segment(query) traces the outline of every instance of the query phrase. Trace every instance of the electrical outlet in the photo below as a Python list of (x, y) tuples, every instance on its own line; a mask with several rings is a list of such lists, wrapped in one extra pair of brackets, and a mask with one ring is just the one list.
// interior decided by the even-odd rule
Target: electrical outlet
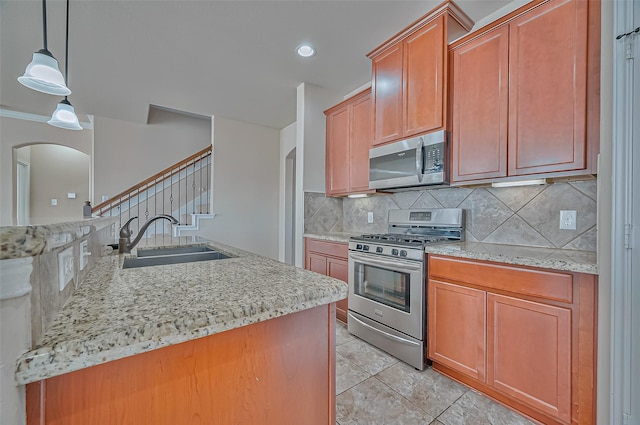
[(373, 223), (374, 219), (374, 217), (373, 212), (368, 212), (367, 215), (367, 221), (369, 224)]
[(88, 262), (88, 257), (90, 254), (90, 252), (88, 252), (88, 242), (89, 241), (85, 240), (80, 243), (79, 269), (82, 270), (85, 268)]
[(574, 210), (560, 210), (560, 229), (572, 230), (576, 230), (577, 212)]
[(73, 247), (69, 247), (63, 251), (58, 254), (58, 261), (59, 283), (59, 290), (62, 291), (66, 286), (74, 277), (74, 264)]

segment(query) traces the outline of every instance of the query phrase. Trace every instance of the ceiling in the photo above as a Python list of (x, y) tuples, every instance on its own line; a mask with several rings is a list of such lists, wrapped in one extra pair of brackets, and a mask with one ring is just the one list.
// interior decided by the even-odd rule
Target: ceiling
[[(436, 6), (441, 1), (365, 0), (212, 1), (196, 0), (71, 0), (69, 35), (69, 83), (72, 93), (69, 97), (82, 121), (86, 121), (86, 114), (142, 123), (146, 122), (150, 105), (202, 116), (216, 115), (280, 129), (296, 120), (296, 86), (305, 82), (345, 95), (370, 81), (371, 64), (366, 54)], [(3, 108), (49, 116), (61, 98), (36, 92), (20, 85), (16, 79), (23, 74), (33, 52), (42, 48), (42, 5), (40, 0), (0, 0), (0, 103)], [(64, 34), (66, 0), (48, 0), (48, 47), (64, 69)], [(511, 0), (460, 0), (458, 4), (475, 22), (508, 4)], [(302, 59), (295, 54), (296, 46), (309, 41), (318, 50), (314, 58)]]

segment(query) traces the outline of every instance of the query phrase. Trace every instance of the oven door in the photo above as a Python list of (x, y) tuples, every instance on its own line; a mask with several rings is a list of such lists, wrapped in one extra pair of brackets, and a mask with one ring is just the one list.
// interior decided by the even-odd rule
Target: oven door
[(349, 310), (353, 311), (420, 340), (424, 339), (424, 316), (423, 312), (425, 300), (424, 283), (424, 262), (399, 259), (349, 251)]

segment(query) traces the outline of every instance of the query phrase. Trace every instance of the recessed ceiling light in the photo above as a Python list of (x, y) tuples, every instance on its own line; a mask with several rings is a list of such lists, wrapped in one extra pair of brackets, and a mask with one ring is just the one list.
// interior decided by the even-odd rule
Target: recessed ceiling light
[(303, 57), (309, 57), (314, 56), (316, 52), (314, 48), (309, 45), (302, 45), (297, 48), (297, 54)]

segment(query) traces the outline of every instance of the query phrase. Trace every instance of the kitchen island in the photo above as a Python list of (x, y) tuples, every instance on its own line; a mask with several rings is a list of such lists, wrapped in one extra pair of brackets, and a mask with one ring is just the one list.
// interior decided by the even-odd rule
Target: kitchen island
[[(121, 268), (125, 255), (105, 255), (73, 295), (37, 346), (19, 359), (16, 374), (18, 384), (27, 384), (27, 419), (29, 424), (107, 424), (248, 423), (275, 424), (287, 423), (326, 424), (335, 422), (335, 302), (347, 297), (347, 286), (340, 281), (224, 245), (199, 241), (232, 257), (228, 259), (127, 269)], [(193, 244), (192, 238), (158, 238), (145, 244), (166, 246)]]

